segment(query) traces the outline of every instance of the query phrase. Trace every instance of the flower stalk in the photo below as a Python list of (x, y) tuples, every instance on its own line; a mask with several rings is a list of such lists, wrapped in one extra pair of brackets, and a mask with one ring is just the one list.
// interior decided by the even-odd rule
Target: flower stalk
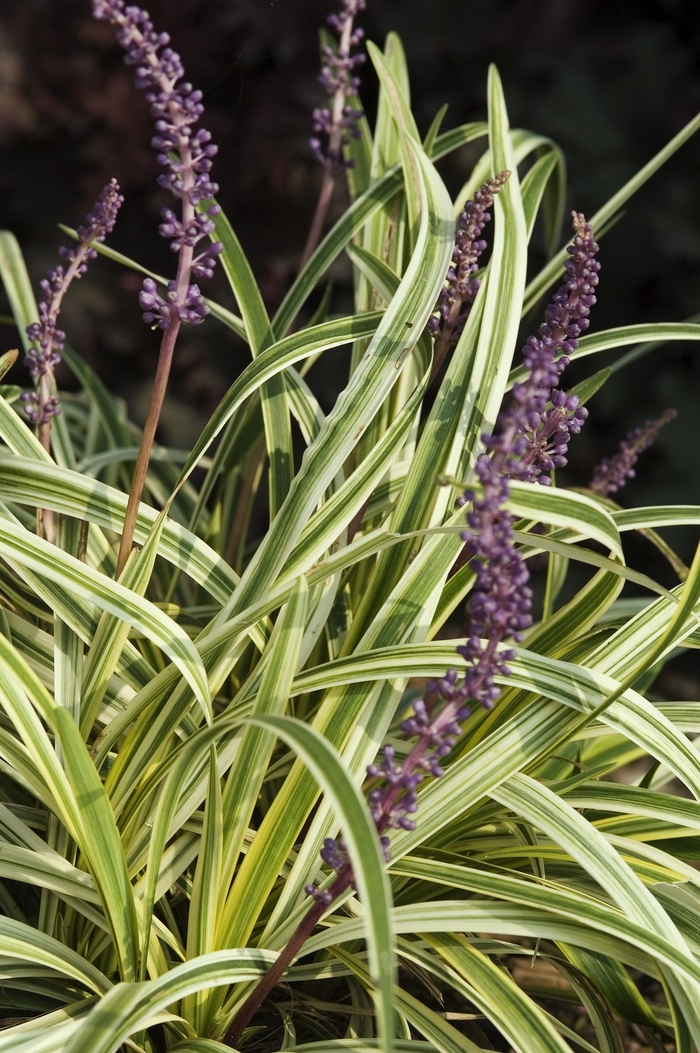
[(595, 469), (589, 488), (595, 493), (605, 496), (615, 493), (625, 485), (627, 481), (636, 475), (634, 467), (640, 455), (652, 445), (660, 430), (677, 416), (676, 409), (668, 408), (657, 420), (648, 420), (641, 426), (629, 432), (620, 445), (617, 453), (610, 458), (604, 458)]
[(180, 203), (180, 219), (168, 208), (162, 210), (161, 236), (171, 239), (171, 249), (179, 255), (176, 279), (168, 283), (166, 297), (161, 296), (154, 281), (146, 278), (139, 299), (144, 321), (162, 330), (161, 345), (151, 401), (137, 457), (117, 561), (117, 577), (121, 574), (132, 547), (138, 509), (144, 488), (152, 449), (164, 400), (177, 337), (183, 323), (200, 324), (208, 312), (198, 285), (190, 282), (192, 277), (211, 277), (216, 260), (223, 247), (219, 242), (210, 243), (203, 252), (195, 256), (195, 245), (214, 231), (212, 217), (220, 210), (215, 204), (202, 211), (199, 204), (214, 197), (219, 188), (208, 176), (218, 147), (211, 144), (211, 135), (206, 129), (192, 130), (203, 112), (202, 93), (184, 80), (184, 69), (179, 55), (171, 48), (168, 33), (156, 33), (147, 12), (135, 6), (125, 6), (123, 0), (93, 0), (93, 13), (96, 19), (110, 21), (115, 27), (117, 40), (125, 50), (125, 62), (136, 67), (136, 86), (145, 91), (152, 115), (156, 118), (156, 136), (151, 141), (166, 172), (158, 177), (159, 185), (169, 190)]
[[(341, 11), (330, 16), (327, 21), (340, 37), (337, 51), (327, 45), (323, 47), (324, 64), (319, 79), (329, 95), (330, 103), (328, 108), (318, 108), (313, 111), (313, 124), (315, 135), (309, 140), (313, 156), (323, 164), (323, 177), (315, 212), (302, 255), (299, 270), (303, 269), (318, 245), (333, 194), (336, 177), (354, 165), (354, 159), (344, 159), (343, 147), (360, 135), (358, 123), (363, 111), (353, 109), (347, 102), (348, 97), (357, 96), (360, 80), (353, 73), (353, 69), (366, 61), (363, 53), (351, 54), (351, 50), (360, 43), (364, 35), (363, 30), (354, 26), (354, 17), (366, 7), (366, 0), (343, 0)], [(321, 138), (321, 134), (326, 139), (325, 146)]]
[[(51, 421), (60, 411), (59, 399), (53, 394), (54, 369), (60, 363), (66, 335), (57, 325), (63, 299), (73, 280), (78, 279), (87, 271), (87, 262), (97, 256), (93, 242), (102, 242), (115, 225), (118, 211), (123, 202), (118, 183), (113, 178), (103, 189), (91, 213), (87, 216), (86, 224), (78, 228), (78, 244), (69, 249), (61, 246), (58, 253), (69, 263), (66, 268), (60, 265), (54, 268), (40, 284), (43, 297), (39, 304), (39, 321), (28, 326), (26, 332), (32, 344), (25, 358), (25, 364), (37, 386), (36, 391), (23, 393), (22, 399), (27, 417), (36, 427), (39, 441), (47, 453), (51, 453)], [(37, 512), (38, 533), (51, 542), (55, 540), (54, 516), (52, 511), (45, 509)]]

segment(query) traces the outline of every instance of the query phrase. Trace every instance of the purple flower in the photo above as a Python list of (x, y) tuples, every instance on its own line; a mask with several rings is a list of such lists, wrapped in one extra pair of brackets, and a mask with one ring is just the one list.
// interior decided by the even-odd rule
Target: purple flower
[(478, 261), (486, 246), (486, 242), (479, 237), (491, 216), (488, 210), (510, 175), (510, 171), (504, 171), (487, 180), (475, 194), (474, 199), (466, 202), (458, 222), (451, 265), (447, 273), (446, 280), (438, 300), (437, 311), (428, 321), (428, 331), (438, 342), (447, 346), (459, 338), (480, 284), (479, 280), (473, 277), (478, 269)]
[(86, 224), (78, 228), (78, 244), (70, 248), (60, 247), (59, 254), (69, 263), (66, 269), (60, 265), (53, 269), (40, 284), (43, 297), (39, 305), (39, 321), (28, 326), (26, 332), (33, 344), (26, 354), (25, 362), (34, 381), (39, 383), (39, 392), (27, 392), (22, 395), (27, 416), (35, 424), (47, 424), (60, 410), (58, 398), (48, 395), (47, 384), (42, 384), (43, 377), (48, 379), (60, 361), (66, 334), (56, 326), (62, 300), (73, 279), (78, 279), (87, 271), (87, 261), (98, 255), (90, 243), (102, 242), (114, 226), (119, 208), (123, 202), (116, 180), (112, 179), (103, 189), (92, 211), (86, 218)]
[[(313, 156), (337, 174), (354, 165), (354, 159), (344, 160), (343, 148), (360, 135), (358, 123), (363, 114), (346, 103), (347, 97), (357, 96), (360, 80), (353, 73), (354, 69), (365, 61), (364, 53), (352, 55), (351, 49), (359, 45), (364, 36), (363, 30), (352, 26), (355, 16), (366, 7), (366, 0), (343, 0), (341, 11), (330, 16), (327, 21), (340, 37), (337, 51), (326, 45), (322, 50), (324, 61), (319, 79), (331, 101), (330, 108), (318, 108), (313, 110), (313, 129), (318, 134), (309, 140)], [(317, 135), (323, 135), (326, 140), (325, 144)]]
[(500, 427), (492, 437), (483, 437), (487, 447), (499, 458), (505, 474), (524, 481), (538, 481), (544, 485), (551, 483), (549, 477), (540, 474), (565, 465), (570, 435), (579, 432), (587, 416), (576, 396), (567, 396), (557, 388), (560, 377), (578, 343), (578, 337), (588, 326), (588, 316), (596, 298), (594, 294), (600, 266), (595, 256), (598, 246), (582, 214), (573, 212), (573, 223), (576, 234), (566, 262), (567, 280), (557, 291), (545, 314), (545, 322), (539, 327), (539, 337), (531, 336), (523, 349), (524, 363), (530, 374), (525, 382), (513, 385), (512, 405), (499, 418)]
[(614, 493), (624, 486), (627, 480), (635, 476), (634, 465), (642, 452), (651, 446), (661, 428), (677, 417), (676, 409), (667, 409), (658, 419), (646, 421), (644, 425), (631, 431), (620, 444), (618, 452), (610, 458), (604, 458), (596, 468), (589, 488), (594, 492), (606, 496)]
[(156, 119), (156, 135), (152, 140), (159, 162), (167, 171), (158, 177), (158, 184), (169, 190), (181, 203), (181, 219), (167, 207), (162, 210), (161, 236), (171, 239), (171, 249), (181, 255), (177, 281), (169, 284), (165, 298), (158, 294), (153, 283), (147, 280), (140, 298), (145, 321), (166, 329), (171, 322), (201, 323), (208, 311), (198, 287), (189, 283), (189, 277), (212, 277), (216, 259), (223, 249), (222, 243), (210, 243), (198, 256), (193, 252), (200, 240), (212, 234), (214, 227), (211, 217), (221, 210), (214, 204), (203, 212), (195, 211), (201, 202), (213, 198), (219, 189), (209, 176), (217, 147), (211, 143), (211, 134), (205, 129), (193, 130), (203, 112), (202, 93), (184, 80), (184, 70), (180, 57), (169, 45), (169, 34), (155, 31), (148, 12), (135, 6), (125, 6), (124, 0), (93, 0), (93, 14), (98, 19), (110, 21), (116, 28), (116, 38), (125, 51), (125, 62), (136, 67), (136, 85), (145, 91), (151, 113)]

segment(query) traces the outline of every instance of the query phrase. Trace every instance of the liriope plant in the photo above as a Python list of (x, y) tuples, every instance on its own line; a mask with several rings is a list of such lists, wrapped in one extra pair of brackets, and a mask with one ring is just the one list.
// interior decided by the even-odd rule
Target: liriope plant
[[(399, 38), (366, 48), (381, 88), (373, 132), (361, 108), (356, 75), (361, 0), (346, 0), (323, 47), (329, 109), (316, 112), (313, 150), (323, 165), (320, 199), (297, 277), (271, 317), (237, 237), (213, 198), (213, 150), (206, 133), (193, 131), (202, 107), (164, 33), (123, 0), (94, 0), (95, 15), (112, 22), (156, 117), (155, 145), (181, 212), (166, 211), (161, 229), (178, 254), (177, 278), (155, 275), (103, 242), (116, 218), (119, 190), (111, 183), (67, 254), (69, 268), (51, 275), (38, 308), (17, 241), (0, 234), (0, 272), (37, 391), (4, 383), (0, 396), (0, 951), (3, 969), (1, 1051), (85, 1053), (286, 1049), (471, 1053), (486, 1046), (528, 1053), (621, 1049), (627, 1024), (684, 1052), (700, 1046), (700, 881), (695, 864), (700, 820), (697, 704), (658, 698), (653, 681), (671, 655), (700, 644), (700, 560), (687, 567), (658, 530), (700, 525), (700, 506), (625, 508), (616, 501), (637, 457), (671, 413), (634, 431), (583, 490), (565, 490), (552, 475), (614, 365), (595, 369), (572, 391), (556, 390), (565, 361), (634, 345), (622, 365), (664, 341), (700, 339), (700, 324), (664, 323), (595, 330), (594, 246), (621, 209), (700, 126), (699, 115), (588, 221), (575, 213), (576, 239), (560, 230), (566, 194), (564, 162), (556, 143), (510, 126), (498, 73), (489, 72), (487, 121), (442, 131), (443, 112), (421, 138), (411, 111), (408, 73)], [(145, 276), (140, 306), (163, 340), (151, 414), (143, 436), (57, 328), (59, 301), (95, 251)], [(153, 442), (178, 329), (210, 313), (247, 342), (251, 358), (186, 456)], [(679, 584), (669, 590), (625, 562), (624, 534), (638, 531), (668, 559)], [(338, 346), (346, 348), (347, 382), (327, 415), (313, 392), (313, 362)], [(338, 317), (320, 291), (327, 269), (344, 253), (353, 267), (355, 311)], [(453, 202), (440, 175), (440, 160), (470, 141), (483, 147), (474, 171)], [(218, 257), (239, 312), (207, 299), (190, 278), (207, 277)], [(547, 264), (527, 282), (530, 240), (541, 219), (550, 251)], [(261, 536), (251, 534), (251, 506), (267, 480), (269, 525)], [(57, 393), (52, 372), (60, 354), (76, 377), (79, 394)], [(543, 595), (533, 603), (525, 582), (535, 557), (546, 560)], [(345, 178), (351, 204), (329, 229), (327, 203)], [(519, 353), (567, 270), (570, 281)], [(641, 780), (628, 766), (647, 759)]]

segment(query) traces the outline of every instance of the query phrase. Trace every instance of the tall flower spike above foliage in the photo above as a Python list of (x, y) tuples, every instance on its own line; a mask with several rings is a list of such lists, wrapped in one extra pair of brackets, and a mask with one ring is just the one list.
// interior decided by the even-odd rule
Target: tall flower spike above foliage
[(122, 0), (93, 0), (93, 12), (97, 19), (110, 21), (116, 28), (116, 38), (125, 51), (125, 62), (136, 67), (136, 85), (146, 93), (152, 115), (156, 118), (156, 135), (151, 141), (166, 172), (158, 177), (158, 183), (181, 201), (181, 218), (168, 208), (162, 210), (161, 236), (171, 239), (171, 249), (180, 255), (177, 279), (168, 283), (166, 297), (161, 296), (154, 281), (146, 278), (139, 298), (146, 322), (166, 330), (173, 320), (198, 324), (209, 312), (197, 284), (190, 284), (189, 277), (211, 277), (216, 259), (223, 246), (219, 243), (210, 243), (195, 257), (194, 250), (198, 242), (212, 233), (215, 228), (211, 218), (220, 209), (213, 205), (206, 211), (196, 212), (199, 203), (215, 196), (219, 188), (210, 178), (212, 159), (218, 151), (206, 129), (193, 130), (203, 112), (202, 93), (184, 80), (184, 70), (180, 56), (169, 45), (169, 34), (155, 31), (148, 12), (135, 6), (126, 6)]
[(216, 229), (211, 217), (220, 210), (214, 204), (205, 211), (197, 211), (199, 205), (218, 193), (218, 187), (210, 178), (212, 160), (217, 151), (207, 130), (193, 128), (203, 113), (202, 93), (184, 80), (184, 69), (179, 55), (171, 48), (169, 34), (156, 32), (147, 12), (135, 6), (126, 6), (123, 0), (93, 0), (93, 13), (97, 19), (109, 21), (115, 26), (117, 39), (125, 51), (125, 62), (136, 67), (136, 85), (143, 90), (157, 124), (152, 144), (158, 152), (158, 160), (166, 170), (157, 181), (180, 201), (180, 217), (170, 209), (163, 208), (160, 234), (171, 240), (171, 249), (178, 254), (177, 277), (168, 283), (165, 296), (161, 295), (153, 279), (145, 279), (139, 298), (144, 320), (163, 331), (154, 387), (134, 472), (117, 562), (117, 576), (122, 571), (132, 547), (135, 525), (180, 326), (184, 323), (199, 324), (209, 312), (199, 287), (191, 278), (211, 277), (216, 259), (224, 246), (208, 241), (204, 250), (195, 255), (196, 245)]
[(594, 492), (604, 496), (617, 492), (627, 481), (635, 476), (634, 466), (641, 453), (651, 446), (660, 430), (677, 416), (676, 409), (669, 408), (657, 419), (647, 421), (641, 426), (631, 431), (620, 444), (618, 452), (613, 457), (603, 459), (596, 468), (589, 488)]
[[(330, 100), (330, 107), (313, 110), (313, 127), (317, 134), (310, 141), (313, 156), (337, 174), (354, 165), (353, 159), (344, 159), (343, 148), (360, 135), (358, 122), (363, 112), (355, 109), (347, 103), (347, 99), (357, 95), (360, 81), (353, 73), (354, 69), (365, 61), (364, 53), (351, 54), (351, 49), (359, 45), (364, 36), (363, 30), (353, 26), (355, 16), (366, 7), (366, 0), (344, 0), (340, 13), (329, 16), (328, 23), (338, 33), (339, 41), (337, 51), (328, 45), (323, 47), (324, 62), (319, 80), (326, 90)], [(325, 136), (325, 143), (317, 136)]]
[[(539, 338), (531, 338), (523, 349), (528, 378), (514, 388), (511, 404), (499, 417), (494, 436), (482, 436), (488, 451), (478, 457), (475, 469), (481, 492), (467, 491), (460, 502), (471, 505), (463, 538), (476, 578), (468, 609), (467, 643), (456, 650), (467, 662), (462, 681), (454, 668), (429, 687), (427, 696), (414, 702), (414, 714), (400, 725), (405, 736), (417, 739), (407, 756), (399, 765), (393, 745), (384, 746), (382, 763), (368, 766), (368, 775), (380, 782), (370, 793), (369, 806), (386, 854), (389, 850), (386, 831), (392, 828), (414, 829), (418, 786), (427, 773), (438, 778), (443, 772), (440, 761), (450, 752), (473, 703), (492, 709), (499, 693), (495, 678), (509, 675), (509, 664), (516, 652), (504, 643), (522, 641), (524, 631), (531, 625), (531, 594), (528, 567), (514, 541), (514, 518), (506, 509), (510, 477), (535, 481), (546, 464), (543, 444), (555, 418), (558, 433), (576, 430), (585, 418), (576, 402), (562, 398), (555, 387), (568, 360), (560, 351), (572, 352), (581, 331), (586, 327), (597, 279), (596, 244), (582, 214), (573, 213), (575, 237), (569, 251), (567, 280), (547, 309)], [(325, 892), (307, 885), (307, 892), (326, 905), (341, 876), (351, 875), (351, 866), (341, 841), (328, 840), (321, 857), (339, 876)], [(474, 253), (479, 251), (472, 238), (464, 253), (465, 267), (463, 283), (473, 274)], [(488, 185), (475, 208), (481, 209), (472, 228), (483, 229), (486, 196), (494, 194)]]
[(39, 305), (39, 321), (27, 326), (27, 334), (33, 345), (27, 352), (25, 363), (39, 389), (22, 394), (27, 417), (38, 426), (42, 444), (49, 450), (50, 421), (60, 410), (58, 399), (50, 393), (50, 383), (54, 368), (60, 361), (66, 335), (57, 325), (62, 300), (72, 281), (81, 277), (87, 271), (87, 262), (98, 254), (90, 243), (101, 242), (114, 227), (119, 208), (123, 201), (116, 180), (112, 179), (103, 189), (92, 211), (86, 218), (86, 224), (78, 228), (78, 244), (69, 249), (62, 247), (58, 253), (68, 262), (66, 268), (60, 265), (53, 269), (40, 284), (43, 298)]
[(341, 12), (329, 16), (328, 21), (339, 37), (337, 51), (328, 45), (323, 48), (324, 62), (319, 79), (327, 91), (330, 101), (329, 107), (314, 109), (313, 116), (314, 137), (309, 140), (313, 156), (323, 164), (323, 178), (315, 211), (300, 262), (301, 271), (319, 244), (332, 197), (336, 176), (355, 165), (353, 159), (344, 159), (344, 147), (360, 135), (359, 121), (363, 114), (361, 110), (353, 108), (346, 100), (357, 95), (360, 80), (352, 71), (366, 59), (363, 53), (351, 54), (351, 49), (360, 43), (364, 35), (362, 30), (354, 27), (354, 17), (366, 7), (366, 0), (342, 0)]

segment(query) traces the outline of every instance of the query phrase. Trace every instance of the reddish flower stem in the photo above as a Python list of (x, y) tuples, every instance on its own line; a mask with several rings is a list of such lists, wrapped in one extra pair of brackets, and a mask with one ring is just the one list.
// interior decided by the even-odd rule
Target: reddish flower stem
[(319, 243), (328, 212), (335, 184), (335, 177), (331, 167), (327, 162), (324, 166), (323, 179), (314, 215), (298, 270), (301, 272), (313, 254)]
[[(281, 979), (288, 967), (297, 956), (305, 943), (328, 908), (329, 903), (315, 901), (302, 920), (278, 958), (244, 1002), (238, 1011), (223, 1040), (224, 1044), (236, 1048), (246, 1027), (259, 1007)], [(328, 891), (334, 902), (352, 883), (352, 866), (348, 863), (338, 874)]]

